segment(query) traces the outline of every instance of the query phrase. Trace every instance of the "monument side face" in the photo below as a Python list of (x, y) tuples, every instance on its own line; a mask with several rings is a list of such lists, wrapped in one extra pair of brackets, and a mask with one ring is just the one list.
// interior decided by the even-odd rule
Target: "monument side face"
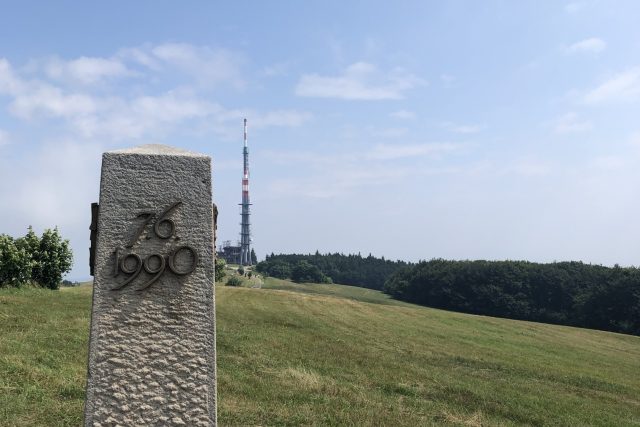
[(103, 155), (94, 272), (94, 282), (84, 426), (139, 425), (171, 425), (216, 426), (216, 387), (214, 269), (211, 175), (211, 161), (209, 157), (163, 146), (144, 146), (134, 149), (108, 152)]

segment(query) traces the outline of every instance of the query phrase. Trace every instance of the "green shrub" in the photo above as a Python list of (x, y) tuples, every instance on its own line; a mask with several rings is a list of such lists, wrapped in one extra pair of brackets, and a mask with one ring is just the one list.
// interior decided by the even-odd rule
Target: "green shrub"
[(64, 274), (70, 271), (73, 261), (73, 257), (68, 240), (63, 240), (59, 233), (57, 227), (54, 230), (46, 229), (41, 237), (38, 251), (34, 255), (34, 259), (36, 263), (32, 277), (34, 281), (44, 287), (51, 289), (58, 289)]
[(298, 261), (291, 272), (291, 279), (298, 283), (310, 282), (311, 283), (325, 283), (327, 278), (323, 275), (319, 268), (305, 260), (300, 260), (302, 261)]
[(220, 258), (216, 258), (215, 261), (215, 281), (218, 282), (222, 280), (226, 275), (225, 269), (226, 267), (226, 262), (224, 259)]
[(40, 238), (34, 233), (30, 226), (28, 232), (24, 237), (16, 239), (5, 235), (0, 235), (0, 287), (7, 286), (13, 286), (17, 287), (29, 282), (51, 289), (58, 289), (63, 275), (71, 270), (73, 257), (68, 240), (63, 240), (56, 227), (54, 230), (46, 229)]
[(243, 280), (238, 276), (233, 276), (229, 278), (226, 283), (226, 286), (231, 286), (238, 287), (242, 285), (243, 284)]
[(31, 254), (20, 245), (10, 236), (2, 234), (0, 237), (0, 287), (18, 287), (26, 283), (31, 279), (33, 263)]

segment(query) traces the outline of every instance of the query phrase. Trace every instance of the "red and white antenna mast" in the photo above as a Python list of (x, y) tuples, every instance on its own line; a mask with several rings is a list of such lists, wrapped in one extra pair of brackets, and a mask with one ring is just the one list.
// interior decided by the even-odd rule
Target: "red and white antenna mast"
[(250, 223), (249, 219), (250, 215), (249, 180), (249, 161), (247, 135), (247, 120), (245, 117), (244, 122), (244, 134), (243, 163), (242, 195), (241, 212), (241, 222), (240, 245), (241, 246), (240, 261), (240, 265), (252, 265), (251, 254), (251, 242)]

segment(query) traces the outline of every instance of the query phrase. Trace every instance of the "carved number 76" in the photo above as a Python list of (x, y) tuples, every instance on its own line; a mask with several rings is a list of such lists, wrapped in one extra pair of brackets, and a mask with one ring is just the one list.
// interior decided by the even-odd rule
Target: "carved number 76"
[[(169, 206), (168, 208), (163, 211), (156, 221), (153, 227), (154, 232), (160, 239), (168, 239), (175, 233), (175, 223), (170, 219), (166, 218), (171, 212), (182, 204), (182, 202), (178, 201)], [(130, 248), (135, 244), (149, 222), (154, 218), (155, 214), (151, 212), (142, 212), (136, 218), (145, 218), (145, 221), (141, 225), (131, 240), (125, 247)], [(161, 227), (164, 223), (169, 225), (169, 233), (162, 233)]]

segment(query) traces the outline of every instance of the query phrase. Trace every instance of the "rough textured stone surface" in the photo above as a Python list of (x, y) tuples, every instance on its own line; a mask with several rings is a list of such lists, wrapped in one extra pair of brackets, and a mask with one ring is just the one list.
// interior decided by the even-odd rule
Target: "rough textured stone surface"
[[(172, 425), (211, 426), (216, 424), (216, 386), (213, 235), (211, 179), (211, 159), (207, 156), (163, 146), (152, 145), (104, 153), (103, 158), (100, 194), (90, 346), (85, 414), (85, 426), (113, 426)], [(114, 276), (116, 269), (115, 252), (119, 247), (120, 259), (130, 253), (137, 253), (143, 260), (153, 253), (165, 256), (165, 272), (146, 289), (139, 289), (154, 276), (144, 270), (130, 283), (118, 290), (113, 290), (132, 275), (121, 272)], [(198, 256), (195, 271), (186, 275), (178, 275), (169, 270), (167, 259), (174, 249), (184, 244), (194, 248)], [(166, 216), (175, 223), (173, 236), (165, 239), (159, 237), (154, 230), (154, 224), (163, 211), (178, 201), (183, 202)], [(194, 260), (187, 249), (174, 256), (174, 266), (179, 273), (187, 270)], [(155, 214), (130, 248), (126, 248), (148, 218), (137, 216), (144, 211)], [(158, 256), (148, 260), (149, 271), (160, 269), (161, 262)], [(159, 234), (170, 235), (171, 227), (167, 221), (159, 224)], [(131, 256), (124, 269), (133, 269), (137, 261)]]

